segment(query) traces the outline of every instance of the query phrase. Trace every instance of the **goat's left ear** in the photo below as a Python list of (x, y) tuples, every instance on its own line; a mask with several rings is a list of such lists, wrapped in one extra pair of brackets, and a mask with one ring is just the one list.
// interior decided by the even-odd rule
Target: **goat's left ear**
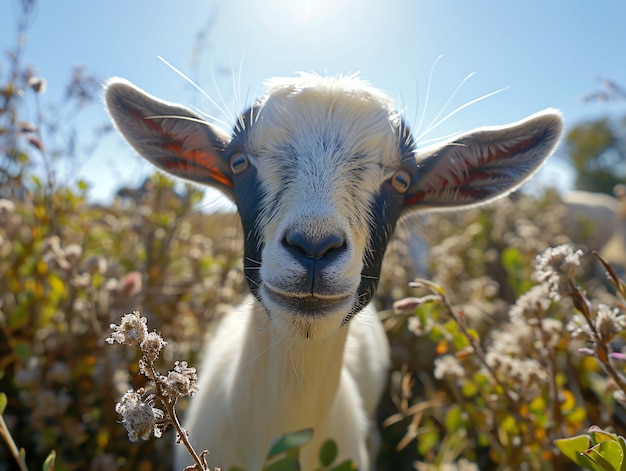
[(165, 102), (149, 95), (126, 80), (120, 79), (113, 79), (108, 81), (105, 87), (105, 100), (107, 108), (117, 128), (130, 144), (145, 158), (161, 170), (176, 176), (198, 183), (214, 186), (230, 196), (232, 188), (232, 176), (229, 163), (224, 160), (224, 151), (232, 138), (185, 107)]
[(553, 151), (559, 140), (563, 126), (561, 115), (558, 111), (549, 109), (536, 114), (516, 123), (502, 127), (482, 128), (460, 136), (447, 143), (418, 153), (416, 161), (417, 167), (412, 176), (412, 184), (405, 194), (404, 203), (406, 209), (445, 209), (480, 204), (504, 195), (517, 188), (537, 171)]

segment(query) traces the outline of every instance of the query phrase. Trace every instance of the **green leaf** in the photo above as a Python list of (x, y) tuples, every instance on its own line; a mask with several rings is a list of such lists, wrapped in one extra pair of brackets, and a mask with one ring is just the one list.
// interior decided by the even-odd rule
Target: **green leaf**
[(507, 274), (507, 280), (510, 285), (518, 296), (522, 294), (529, 289), (533, 285), (527, 280), (523, 279), (524, 271), (528, 265), (528, 264), (520, 250), (516, 248), (509, 247), (503, 250), (501, 256), (501, 263)]
[(40, 190), (42, 187), (43, 186), (40, 179), (37, 177), (33, 175), (31, 177), (32, 182), (33, 182), (38, 190)]
[(467, 380), (464, 380), (461, 386), (461, 391), (464, 397), (467, 398), (472, 398), (478, 394), (479, 392), (478, 386), (473, 381), (469, 380), (465, 379)]
[(357, 467), (356, 466), (352, 461), (348, 460), (345, 461), (330, 469), (332, 470), (329, 471), (357, 471)]
[(42, 470), (45, 471), (54, 471), (56, 457), (56, 453), (53, 449), (50, 453), (46, 459), (43, 464)]
[[(622, 449), (623, 454), (626, 456), (626, 441), (623, 436), (619, 435), (618, 435), (617, 439), (619, 444)], [(625, 460), (622, 465), (622, 470), (620, 471), (626, 471), (626, 460)]]
[(436, 430), (427, 428), (425, 432), (420, 433), (417, 443), (418, 452), (423, 455), (431, 451), (441, 442), (441, 438), (439, 434)]
[(78, 188), (82, 191), (85, 191), (89, 189), (89, 184), (84, 180), (80, 179), (77, 183)]
[[(470, 346), (470, 342), (468, 338), (464, 334), (460, 332), (453, 332), (452, 342), (454, 347), (456, 351), (460, 351)], [(468, 329), (468, 334), (476, 339), (480, 339), (478, 333), (473, 329)]]
[(2, 415), (3, 414), (5, 409), (8, 402), (8, 399), (5, 393), (1, 392), (3, 393), (0, 393), (0, 415)]
[(582, 466), (587, 466), (588, 460), (585, 459), (583, 454), (592, 444), (591, 437), (588, 435), (578, 435), (578, 436), (555, 440), (554, 443), (561, 452), (572, 461)]
[(269, 459), (277, 456), (282, 453), (286, 452), (293, 449), (301, 447), (310, 441), (313, 435), (313, 429), (305, 429), (300, 431), (282, 435), (276, 438), (271, 445), (267, 457)]
[(624, 458), (623, 450), (617, 441), (613, 440), (608, 440), (599, 443), (587, 451), (587, 456), (604, 470), (611, 471), (619, 471), (621, 470)]
[(451, 405), (448, 410), (445, 417), (445, 422), (446, 430), (450, 431), (459, 430), (462, 426), (462, 413), (461, 408), (457, 405)]
[(598, 444), (607, 441), (615, 441), (617, 437), (613, 434), (605, 431), (596, 426), (593, 426), (588, 430), (594, 444)]
[(489, 436), (479, 431), (478, 435), (477, 444), (481, 447), (488, 447), (491, 443)]
[(592, 443), (590, 435), (580, 435), (578, 436), (555, 440), (554, 443), (564, 455), (577, 464), (585, 469), (596, 471), (604, 471), (608, 469), (597, 463), (586, 453), (590, 451), (590, 447)]
[(332, 462), (337, 458), (338, 454), (338, 449), (337, 445), (334, 440), (328, 438), (323, 444), (320, 449), (319, 456), (319, 460), (322, 465), (326, 467), (331, 465)]

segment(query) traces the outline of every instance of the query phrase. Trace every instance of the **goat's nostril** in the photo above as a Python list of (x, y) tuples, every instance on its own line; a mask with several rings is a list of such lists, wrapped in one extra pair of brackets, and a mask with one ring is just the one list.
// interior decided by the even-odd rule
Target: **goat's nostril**
[(330, 234), (318, 242), (317, 247), (317, 258), (327, 256), (331, 253), (337, 253), (342, 250), (346, 247), (346, 242), (343, 234)]
[(300, 254), (312, 259), (320, 259), (328, 255), (333, 251), (338, 251), (346, 248), (346, 243), (344, 235), (340, 233), (330, 234), (320, 238), (311, 238), (299, 231), (290, 231), (285, 236), (282, 243), (290, 250), (297, 250)]

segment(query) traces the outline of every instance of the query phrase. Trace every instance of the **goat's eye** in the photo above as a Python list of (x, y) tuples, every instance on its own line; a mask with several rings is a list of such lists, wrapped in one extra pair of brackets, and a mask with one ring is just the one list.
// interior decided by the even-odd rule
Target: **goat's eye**
[(231, 157), (230, 161), (230, 165), (231, 169), (234, 174), (239, 174), (249, 167), (249, 160), (245, 154), (241, 152), (237, 152)]
[(392, 176), (391, 183), (394, 189), (400, 193), (405, 193), (408, 189), (410, 185), (410, 176), (408, 172), (404, 170), (399, 170)]

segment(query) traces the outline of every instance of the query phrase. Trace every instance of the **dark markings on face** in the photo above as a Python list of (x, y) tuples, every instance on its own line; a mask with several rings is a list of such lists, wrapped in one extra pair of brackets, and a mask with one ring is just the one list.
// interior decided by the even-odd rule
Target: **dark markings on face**
[[(253, 165), (249, 165), (247, 169), (240, 174), (233, 177), (233, 195), (241, 220), (244, 237), (244, 274), (249, 287), (254, 296), (260, 300), (259, 291), (261, 281), (260, 276), (261, 256), (263, 248), (263, 235), (259, 232), (258, 217), (261, 211), (261, 203), (263, 196), (261, 185), (257, 175), (257, 168)], [(257, 116), (259, 110), (257, 105), (249, 109), (242, 116), (244, 126), (240, 126), (234, 130), (232, 140), (225, 154), (227, 161), (237, 152), (246, 152), (245, 145), (247, 131), (254, 124), (251, 120), (250, 116)]]
[(363, 257), (363, 268), (361, 274), (361, 280), (358, 290), (356, 299), (349, 314), (345, 317), (344, 322), (348, 321), (370, 302), (377, 288), (383, 259), (386, 248), (402, 210), (403, 196), (395, 191), (387, 180), (382, 186), (379, 193), (374, 199), (371, 209), (372, 218), (369, 224), (370, 243)]

